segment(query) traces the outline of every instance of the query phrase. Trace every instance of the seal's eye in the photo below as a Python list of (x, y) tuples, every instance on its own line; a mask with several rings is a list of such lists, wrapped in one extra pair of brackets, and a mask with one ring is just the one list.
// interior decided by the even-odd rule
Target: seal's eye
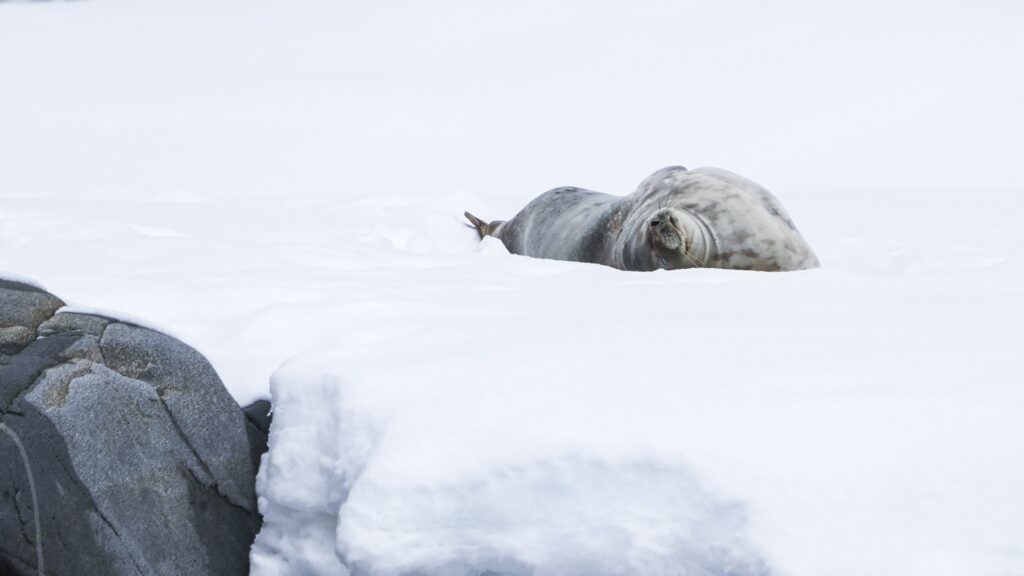
[(659, 225), (661, 221), (657, 219), (652, 219), (650, 223), (651, 228), (652, 227), (655, 227)]

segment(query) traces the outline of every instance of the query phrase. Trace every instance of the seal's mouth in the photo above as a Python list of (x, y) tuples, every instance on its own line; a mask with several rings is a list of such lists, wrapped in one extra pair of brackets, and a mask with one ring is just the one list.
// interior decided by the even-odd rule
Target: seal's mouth
[(681, 236), (674, 228), (669, 225), (664, 227), (656, 233), (659, 243), (669, 250), (678, 250), (683, 244)]

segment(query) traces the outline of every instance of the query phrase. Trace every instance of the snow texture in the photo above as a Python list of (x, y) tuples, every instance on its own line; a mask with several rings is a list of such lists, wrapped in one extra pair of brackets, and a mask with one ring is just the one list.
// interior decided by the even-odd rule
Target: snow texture
[[(684, 574), (679, 553), (715, 573), (757, 573), (759, 559), (781, 574), (1011, 574), (1024, 568), (1024, 502), (1017, 496), (1024, 477), (1018, 328), (1023, 322), (1024, 237), (1014, 222), (1021, 196), (975, 192), (966, 206), (958, 193), (854, 194), (833, 200), (808, 231), (826, 265), (822, 270), (780, 274), (708, 270), (643, 273), (509, 256), (492, 241), (430, 266), (410, 251), (407, 276), (393, 267), (363, 273), (378, 276), (380, 300), (345, 309), (349, 344), (289, 361), (273, 378), (275, 422), (259, 488), (267, 522), (254, 550), (256, 574), (333, 573), (342, 561), (357, 573), (381, 573)], [(427, 235), (426, 226), (393, 236)]]
[[(1024, 84), (1019, 68), (1021, 6), (1011, 3), (733, 3), (593, 2), (439, 3), (235, 0), (162, 2), (94, 1), (0, 4), (0, 159), (0, 275), (35, 278), (64, 299), (161, 326), (205, 354), (239, 402), (273, 393), (275, 422), (258, 489), (267, 521), (252, 553), (255, 574), (592, 574), (769, 573), (798, 576), (1024, 575), (1024, 395), (1019, 334), (1024, 321), (1024, 176), (1018, 159)], [(654, 169), (673, 164), (722, 166), (763, 184), (780, 199), (824, 264), (822, 269), (785, 275), (706, 270), (642, 273), (510, 256), (494, 239), (479, 243), (459, 214), (505, 219), (545, 189), (567, 184), (626, 195)]]

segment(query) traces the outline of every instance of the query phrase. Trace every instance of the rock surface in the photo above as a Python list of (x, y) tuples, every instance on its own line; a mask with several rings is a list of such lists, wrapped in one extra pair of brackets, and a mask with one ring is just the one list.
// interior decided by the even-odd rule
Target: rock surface
[(176, 339), (150, 329), (95, 315), (57, 312), (64, 304), (50, 293), (26, 284), (0, 280), (0, 463), (0, 574), (185, 574), (248, 574), (248, 552), (260, 524), (254, 485), (260, 454), (266, 450), (269, 404), (259, 401), (243, 410), (233, 400), (208, 362), (197, 352)]

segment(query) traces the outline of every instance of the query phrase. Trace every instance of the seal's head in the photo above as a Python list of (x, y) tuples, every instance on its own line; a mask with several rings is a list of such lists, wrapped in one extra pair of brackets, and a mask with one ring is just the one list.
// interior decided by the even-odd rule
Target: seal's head
[(661, 268), (669, 269), (703, 267), (707, 259), (708, 240), (704, 227), (691, 213), (674, 208), (660, 208), (647, 221), (647, 239)]

